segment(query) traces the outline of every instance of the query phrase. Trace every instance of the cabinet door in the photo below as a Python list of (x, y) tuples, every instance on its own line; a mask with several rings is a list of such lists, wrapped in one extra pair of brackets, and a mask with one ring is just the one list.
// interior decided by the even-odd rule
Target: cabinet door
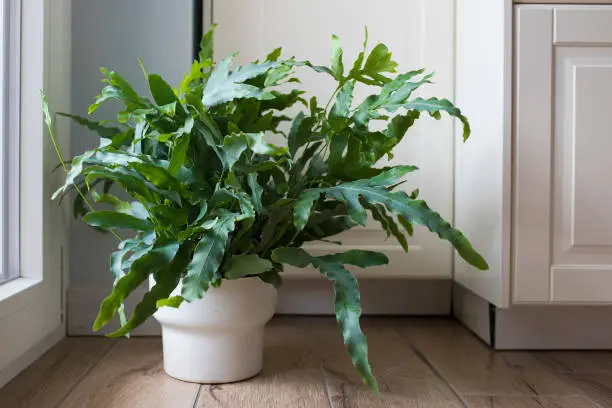
[[(362, 48), (365, 25), (369, 32), (368, 52), (379, 41), (388, 45), (402, 72), (423, 67), (436, 73), (434, 84), (423, 88), (422, 96), (453, 97), (453, 0), (406, 1), (379, 0), (374, 8), (370, 0), (302, 0), (298, 1), (274, 0), (224, 0), (212, 2), (213, 20), (218, 26), (215, 37), (216, 58), (222, 58), (232, 52), (240, 51), (237, 61), (241, 64), (263, 57), (275, 47), (283, 46), (283, 56), (295, 55), (297, 59), (310, 59), (316, 64), (327, 64), (330, 58), (332, 33), (338, 34), (344, 46), (344, 66), (349, 66)], [(439, 121), (424, 117), (409, 132), (398, 148), (392, 162), (396, 164), (404, 163), (417, 165), (420, 170), (411, 175), (404, 187), (408, 192), (418, 185), (421, 197), (448, 219), (452, 218), (453, 184), (453, 149), (455, 136), (453, 121), (445, 116)], [(418, 228), (409, 242), (410, 252), (406, 255), (393, 239), (386, 240), (378, 225), (370, 222), (367, 226), (349, 231), (340, 238), (346, 249), (354, 248), (385, 251), (390, 259), (390, 264), (384, 267), (354, 270), (362, 276), (383, 277), (397, 277), (450, 278), (452, 270), (452, 252), (449, 244), (423, 228)], [(329, 98), (334, 85), (326, 76), (302, 71), (303, 86), (324, 104)], [(320, 254), (339, 251), (338, 246), (322, 243), (309, 246), (311, 253)], [(371, 91), (365, 87), (356, 90), (356, 104), (364, 99)], [(318, 276), (310, 271), (304, 271), (310, 276)]]
[(551, 302), (556, 303), (612, 303), (612, 143), (612, 6), (528, 7), (518, 7), (517, 34), (515, 131), (516, 135), (514, 301), (521, 303)]

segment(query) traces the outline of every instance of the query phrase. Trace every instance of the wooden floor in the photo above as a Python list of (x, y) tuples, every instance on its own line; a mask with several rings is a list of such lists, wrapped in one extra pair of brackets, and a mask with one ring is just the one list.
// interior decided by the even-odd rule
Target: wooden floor
[(612, 407), (612, 352), (493, 352), (454, 321), (445, 319), (381, 318), (363, 319), (369, 342), (372, 365), (380, 383), (381, 395), (377, 397), (362, 385), (354, 372), (332, 318), (274, 318), (267, 330), (264, 370), (258, 377), (241, 383), (213, 386), (187, 383), (168, 378), (162, 370), (161, 342), (159, 338), (136, 338), (116, 341), (98, 338), (67, 338), (0, 391), (0, 408), (32, 407), (91, 408), (129, 408), (142, 407), (185, 408), (248, 407), (257, 408), (294, 407), (317, 408), (398, 407), (441, 408), (445, 407), (558, 408)]

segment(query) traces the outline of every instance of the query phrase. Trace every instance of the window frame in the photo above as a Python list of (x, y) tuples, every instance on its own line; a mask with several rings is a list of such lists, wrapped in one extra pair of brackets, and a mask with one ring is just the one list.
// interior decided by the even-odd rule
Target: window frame
[(0, 0), (0, 33), (7, 41), (3, 41), (0, 53), (0, 135), (0, 191), (4, 192), (0, 197), (0, 284), (5, 283), (19, 276), (19, 163), (20, 141), (20, 97), (21, 33), (21, 2), (14, 0)]
[[(0, 285), (0, 388), (57, 342), (65, 336), (65, 289), (69, 275), (63, 259), (68, 259), (68, 251), (70, 216), (67, 206), (60, 206), (50, 198), (53, 191), (61, 184), (65, 176), (61, 171), (54, 171), (58, 161), (44, 122), (40, 92), (44, 90), (53, 111), (70, 111), (71, 43), (71, 0), (8, 0), (21, 3), (21, 43), (20, 64), (19, 138), (21, 147), (18, 154), (19, 172), (18, 218), (19, 238), (19, 277)], [(70, 128), (68, 120), (54, 124), (56, 135), (63, 150), (69, 152)]]

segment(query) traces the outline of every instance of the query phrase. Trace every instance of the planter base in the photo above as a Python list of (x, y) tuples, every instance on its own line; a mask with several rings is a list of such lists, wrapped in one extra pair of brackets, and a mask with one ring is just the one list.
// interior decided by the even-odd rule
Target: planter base
[[(240, 381), (250, 378), (258, 374), (262, 368), (264, 332), (265, 325), (274, 314), (277, 297), (276, 289), (257, 278), (241, 278), (243, 279), (224, 281), (219, 288), (211, 287), (201, 299), (189, 303), (183, 302), (178, 309), (163, 307), (154, 314), (161, 326), (164, 358), (164, 369), (169, 376), (188, 382), (216, 384)], [(180, 294), (180, 285), (171, 296)]]
[(222, 333), (187, 330), (180, 328), (164, 327), (162, 331), (164, 360), (164, 370), (169, 376), (183, 381), (208, 384), (212, 384), (236, 382), (254, 377), (262, 370), (264, 326), (237, 332)]

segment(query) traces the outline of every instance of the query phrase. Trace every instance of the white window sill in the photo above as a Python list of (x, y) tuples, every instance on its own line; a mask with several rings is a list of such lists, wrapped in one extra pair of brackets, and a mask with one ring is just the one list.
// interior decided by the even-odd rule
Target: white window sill
[(14, 311), (23, 308), (31, 301), (36, 298), (28, 294), (33, 291), (34, 291), (36, 287), (42, 283), (41, 280), (29, 278), (20, 277), (0, 285), (0, 321)]
[(40, 280), (34, 279), (29, 278), (19, 277), (0, 285), (0, 302), (13, 296), (41, 282)]

